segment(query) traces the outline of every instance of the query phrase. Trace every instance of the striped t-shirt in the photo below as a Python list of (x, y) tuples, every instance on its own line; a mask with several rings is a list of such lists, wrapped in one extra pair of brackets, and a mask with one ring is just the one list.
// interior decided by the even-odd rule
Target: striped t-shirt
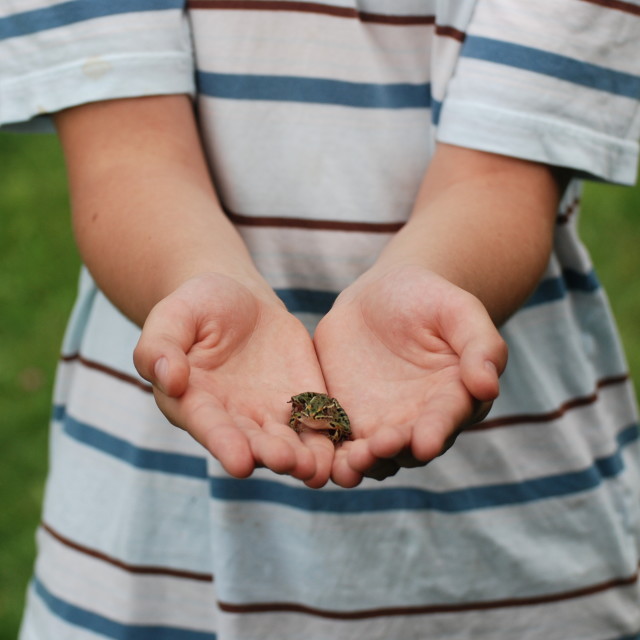
[(294, 479), (259, 470), (248, 480), (233, 479), (187, 435), (167, 423), (131, 362), (139, 331), (113, 307), (84, 270), (63, 347), (54, 396), (50, 467), (37, 557), (21, 640), (216, 640), (616, 640), (640, 638), (640, 447), (634, 397), (608, 303), (576, 230), (582, 178), (632, 184), (636, 176), (640, 127), (640, 2), (636, 0), (304, 0), (3, 0), (0, 4), (0, 123), (10, 128), (47, 128), (47, 113), (89, 101), (158, 94), (193, 94), (214, 181), (226, 212), (242, 234), (260, 271), (311, 332), (338, 294), (368, 267), (407, 218), (437, 140), (564, 167), (574, 175), (559, 205), (552, 258), (534, 294), (501, 329), (511, 352), (500, 395), (487, 419), (462, 434), (449, 452), (424, 468), (404, 470), (381, 483), (365, 480), (358, 488), (310, 490)]

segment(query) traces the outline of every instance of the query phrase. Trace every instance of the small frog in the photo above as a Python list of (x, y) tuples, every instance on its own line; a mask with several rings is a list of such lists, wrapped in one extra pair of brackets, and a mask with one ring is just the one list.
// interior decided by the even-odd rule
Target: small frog
[(350, 421), (346, 413), (337, 400), (321, 393), (305, 392), (292, 397), (290, 401), (292, 408), (289, 426), (298, 433), (308, 428), (322, 432), (334, 443), (338, 443), (351, 437)]

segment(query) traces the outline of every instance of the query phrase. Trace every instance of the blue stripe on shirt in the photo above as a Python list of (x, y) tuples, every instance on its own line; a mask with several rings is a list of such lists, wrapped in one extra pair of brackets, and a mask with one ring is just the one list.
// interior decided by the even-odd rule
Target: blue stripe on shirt
[(621, 449), (639, 439), (638, 425), (632, 424), (618, 435), (618, 449), (609, 456), (598, 458), (589, 466), (583, 469), (513, 483), (467, 487), (450, 491), (438, 492), (412, 488), (380, 488), (373, 490), (359, 489), (310, 491), (302, 487), (286, 485), (276, 481), (252, 479), (237, 480), (232, 478), (211, 478), (210, 491), (213, 499), (225, 501), (249, 501), (273, 503), (302, 510), (335, 513), (361, 513), (406, 510), (429, 510), (452, 513), (522, 504), (539, 500), (562, 497), (595, 489), (608, 478), (616, 477), (624, 468)]
[(635, 99), (640, 98), (640, 76), (589, 63), (566, 56), (519, 44), (477, 36), (467, 36), (462, 49), (461, 56), (505, 65), (545, 75), (612, 94)]
[(54, 408), (53, 415), (54, 419), (61, 422), (64, 432), (73, 439), (129, 464), (137, 468), (195, 478), (207, 478), (207, 470), (205, 456), (201, 457), (178, 453), (162, 451), (139, 447), (132, 443), (92, 426), (77, 420), (68, 414), (64, 407), (58, 405)]
[[(525, 304), (525, 307), (554, 302), (563, 299), (569, 291), (583, 293), (591, 293), (599, 289), (600, 285), (594, 272), (582, 273), (573, 270), (565, 269), (561, 276), (543, 280)], [(330, 309), (338, 294), (334, 292), (323, 290), (315, 290), (295, 288), (276, 289), (277, 294), (291, 313), (311, 313), (325, 315)]]
[(260, 100), (339, 105), (351, 107), (385, 109), (420, 108), (430, 108), (430, 84), (391, 83), (387, 84), (350, 82), (330, 79), (289, 76), (217, 73), (197, 71), (197, 84), (199, 92), (209, 97), (244, 100)]
[(212, 632), (192, 630), (174, 627), (128, 624), (122, 623), (68, 602), (50, 592), (38, 578), (34, 577), (32, 583), (34, 591), (44, 602), (51, 613), (70, 624), (114, 640), (216, 640), (216, 634)]
[(338, 295), (338, 293), (329, 291), (293, 288), (289, 289), (276, 289), (275, 292), (278, 296), (285, 304), (288, 310), (293, 313), (305, 313), (326, 314), (331, 308)]
[(443, 103), (442, 101), (438, 101), (432, 98), (431, 111), (431, 121), (434, 126), (438, 126), (442, 109)]
[(117, 14), (170, 9), (183, 9), (186, 0), (70, 0), (55, 5), (11, 15), (0, 19), (0, 40), (27, 35), (38, 32), (61, 27), (88, 20)]
[(565, 269), (560, 277), (543, 280), (522, 307), (529, 307), (561, 300), (565, 297), (568, 291), (583, 293), (590, 293), (594, 292), (600, 288), (600, 284), (594, 272), (582, 273), (569, 269)]
[[(210, 492), (213, 499), (227, 500), (272, 502), (300, 509), (345, 513), (410, 509), (415, 510), (425, 509), (448, 512), (455, 512), (503, 506), (568, 495), (593, 489), (600, 485), (604, 479), (617, 476), (623, 469), (622, 449), (638, 440), (640, 433), (637, 425), (633, 424), (617, 435), (618, 449), (609, 456), (598, 458), (587, 468), (514, 483), (463, 488), (446, 492), (438, 492), (409, 488), (331, 490), (313, 491), (301, 486), (288, 486), (275, 481), (252, 479), (210, 478)], [(61, 418), (64, 432), (73, 439), (140, 469), (199, 478), (207, 478), (205, 458), (142, 448), (71, 417), (59, 406), (54, 413)]]

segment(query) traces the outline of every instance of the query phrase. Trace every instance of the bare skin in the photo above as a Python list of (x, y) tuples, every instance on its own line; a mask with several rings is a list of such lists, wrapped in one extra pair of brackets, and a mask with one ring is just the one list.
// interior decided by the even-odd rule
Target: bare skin
[(551, 251), (556, 208), (561, 189), (553, 172), (545, 166), (440, 144), (425, 177), (410, 220), (391, 241), (374, 266), (341, 294), (335, 305), (319, 325), (314, 340), (329, 393), (340, 399), (352, 421), (354, 439), (338, 449), (333, 467), (333, 481), (344, 486), (356, 486), (364, 476), (382, 479), (397, 472), (399, 468), (423, 465), (449, 448), (460, 430), (485, 416), (499, 392), (498, 377), (506, 367), (507, 349), (496, 328), (530, 296), (544, 270)]
[[(476, 298), (421, 267), (409, 266), (396, 269), (360, 285), (359, 293), (351, 291), (337, 302), (333, 310), (321, 323), (315, 335), (315, 343), (330, 392), (340, 398), (353, 424), (354, 440), (343, 444), (337, 451), (333, 467), (333, 481), (343, 486), (355, 486), (365, 476), (381, 479), (394, 474), (402, 467), (421, 466), (446, 451), (461, 428), (479, 419), (499, 392), (498, 377), (506, 363), (506, 348), (484, 308)], [(348, 363), (341, 355), (346, 352), (353, 354)]]
[(184, 95), (93, 103), (58, 113), (56, 120), (68, 167), (74, 228), (82, 258), (103, 291), (124, 314), (145, 329), (134, 357), (141, 374), (153, 384), (158, 405), (170, 421), (184, 429), (216, 456), (229, 474), (239, 478), (249, 476), (257, 466), (265, 466), (278, 473), (288, 473), (316, 488), (329, 480), (334, 448), (323, 435), (310, 433), (299, 437), (288, 428), (288, 399), (303, 386), (323, 391), (325, 386), (310, 336), (298, 321), (289, 313), (255, 268), (242, 241), (222, 211), (210, 179), (195, 124), (191, 103)]
[(230, 278), (216, 274), (207, 274), (189, 280), (154, 307), (148, 318), (133, 358), (142, 376), (154, 382), (155, 401), (172, 423), (186, 429), (194, 438), (215, 455), (230, 475), (246, 478), (258, 465), (305, 480), (312, 487), (325, 485), (331, 469), (334, 447), (326, 438), (316, 433), (297, 434), (288, 427), (290, 390), (301, 385), (324, 390), (324, 381), (307, 331), (280, 303), (268, 304), (256, 298), (247, 288)]
[[(243, 243), (223, 213), (210, 180), (188, 99), (180, 95), (91, 104), (60, 113), (56, 119), (69, 169), (75, 232), (82, 256), (103, 291), (130, 318), (144, 328), (134, 359), (140, 374), (153, 383), (158, 404), (170, 421), (186, 430), (215, 456), (232, 476), (246, 477), (259, 465), (294, 476), (317, 488), (330, 479), (345, 487), (355, 486), (366, 476), (382, 479), (402, 468), (423, 465), (449, 447), (459, 430), (481, 417), (499, 392), (498, 377), (506, 362), (506, 349), (495, 327), (517, 309), (531, 292), (548, 261), (559, 189), (551, 171), (540, 165), (439, 144), (408, 224), (394, 237), (375, 265), (344, 292), (321, 323), (312, 342), (305, 330), (285, 309), (257, 271)], [(351, 418), (354, 439), (335, 448), (325, 436), (308, 430), (299, 435), (288, 427), (290, 397), (307, 389), (337, 397)]]

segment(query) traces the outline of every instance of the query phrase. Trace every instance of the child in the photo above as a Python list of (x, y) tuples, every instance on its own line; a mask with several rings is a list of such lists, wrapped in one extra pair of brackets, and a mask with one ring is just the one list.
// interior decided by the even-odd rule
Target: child
[[(1, 120), (9, 125), (52, 113), (67, 159), (76, 236), (86, 267), (65, 341), (55, 394), (51, 460), (37, 562), (21, 636), (24, 640), (56, 638), (363, 638), (622, 639), (640, 635), (638, 599), (638, 435), (634, 399), (608, 306), (575, 230), (581, 176), (632, 184), (636, 173), (640, 116), (640, 11), (635, 3), (571, 0), (527, 6), (515, 0), (437, 1), (247, 2), (162, 0), (29, 2), (7, 2), (0, 10)], [(287, 424), (292, 396), (308, 390), (337, 397), (350, 416), (353, 438), (337, 447), (319, 431), (294, 432)], [(197, 95), (197, 119), (189, 95)]]

